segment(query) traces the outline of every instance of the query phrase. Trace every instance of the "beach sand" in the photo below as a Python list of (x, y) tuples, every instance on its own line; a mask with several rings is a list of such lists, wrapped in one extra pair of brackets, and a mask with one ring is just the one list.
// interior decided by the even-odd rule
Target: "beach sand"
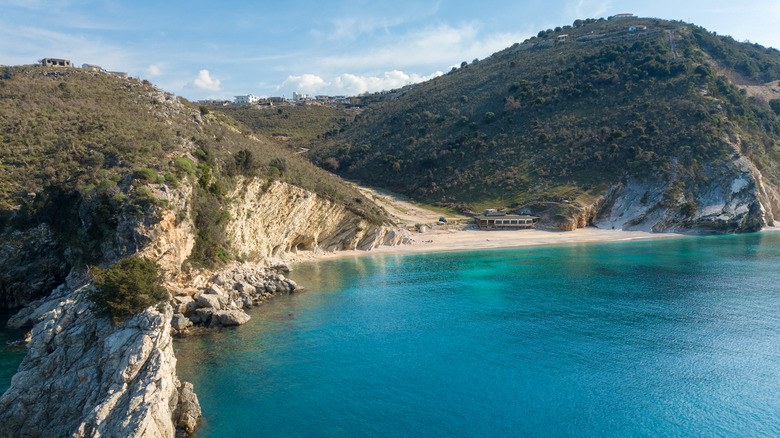
[(590, 227), (569, 231), (523, 230), (507, 230), (485, 231), (473, 229), (459, 230), (433, 230), (423, 233), (412, 233), (413, 244), (379, 247), (369, 251), (358, 250), (333, 252), (319, 251), (311, 251), (288, 255), (287, 262), (294, 263), (323, 259), (344, 258), (388, 254), (402, 254), (473, 250), (554, 245), (567, 245), (592, 243), (672, 238), (679, 238), (687, 235), (676, 233), (653, 233), (641, 231), (606, 230)]
[[(358, 250), (330, 252), (319, 250), (301, 252), (297, 254), (287, 254), (284, 261), (289, 264), (324, 259), (345, 258), (389, 254), (403, 254), (475, 250), (552, 245), (571, 245), (592, 243), (677, 238), (695, 236), (695, 233), (654, 233), (643, 231), (612, 230), (589, 227), (568, 231), (540, 230), (536, 229), (516, 230), (497, 230), (485, 231), (462, 226), (448, 226), (440, 227), (435, 224), (442, 215), (374, 188), (355, 186), (384, 209), (401, 226), (412, 226), (416, 224), (427, 224), (433, 228), (423, 233), (412, 232), (412, 244), (379, 247), (369, 251)], [(471, 218), (461, 215), (454, 216), (448, 215), (447, 220), (451, 223), (463, 223)], [(767, 227), (762, 231), (779, 231), (780, 227)]]

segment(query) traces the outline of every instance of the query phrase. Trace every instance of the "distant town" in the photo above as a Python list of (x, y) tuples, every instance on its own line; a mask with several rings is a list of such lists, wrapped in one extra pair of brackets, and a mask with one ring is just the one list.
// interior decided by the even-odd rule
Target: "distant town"
[[(333, 96), (323, 95), (311, 96), (302, 93), (294, 92), (292, 98), (282, 97), (261, 97), (251, 94), (234, 96), (234, 100), (218, 99), (206, 99), (197, 101), (198, 103), (224, 106), (231, 105), (249, 105), (261, 108), (283, 105), (295, 105), (308, 104), (346, 107), (350, 109), (358, 109), (362, 106), (356, 102), (360, 99), (343, 95)], [(45, 67), (74, 68), (80, 68), (88, 71), (112, 74), (128, 80), (129, 76), (127, 72), (110, 71), (99, 65), (85, 63), (79, 67), (70, 60), (61, 58), (43, 58), (37, 62)], [(400, 88), (372, 93), (365, 92), (360, 96), (366, 96), (370, 94), (380, 96), (384, 99), (394, 99), (404, 94), (416, 86), (413, 83)], [(141, 80), (136, 77), (132, 79)]]
[(352, 102), (351, 98), (344, 96), (333, 96), (319, 95), (313, 97), (303, 93), (294, 92), (291, 100), (285, 97), (259, 97), (253, 94), (234, 96), (234, 100), (214, 99), (207, 99), (198, 101), (198, 103), (217, 105), (252, 105), (262, 107), (269, 107), (277, 105), (317, 104), (331, 106), (351, 106)]

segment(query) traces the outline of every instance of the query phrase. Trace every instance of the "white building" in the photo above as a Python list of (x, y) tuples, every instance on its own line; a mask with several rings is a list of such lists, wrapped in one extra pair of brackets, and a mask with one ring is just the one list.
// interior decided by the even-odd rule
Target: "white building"
[(306, 103), (314, 101), (314, 99), (307, 95), (302, 93), (293, 92), (293, 97), (292, 101), (296, 103)]
[(260, 99), (259, 97), (252, 94), (247, 94), (249, 95), (234, 96), (235, 98), (234, 103), (237, 104), (252, 104), (257, 103)]

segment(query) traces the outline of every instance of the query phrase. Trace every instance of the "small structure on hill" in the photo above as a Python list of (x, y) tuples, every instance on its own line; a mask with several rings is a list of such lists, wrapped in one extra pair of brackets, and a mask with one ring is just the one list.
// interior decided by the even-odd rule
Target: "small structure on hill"
[(647, 26), (645, 25), (635, 25), (637, 26), (632, 26), (627, 29), (631, 32), (636, 31), (647, 30)]
[[(121, 78), (127, 79), (128, 78), (128, 74), (127, 72), (111, 71), (106, 71), (108, 73), (112, 74)], [(102, 70), (104, 71), (106, 70)]]
[(49, 67), (73, 67), (71, 61), (66, 59), (49, 58), (45, 58), (40, 61), (42, 66)]
[(610, 20), (617, 19), (621, 19), (632, 18), (634, 17), (633, 13), (620, 13), (622, 14), (617, 14), (610, 17), (609, 18)]
[(100, 72), (103, 70), (101, 66), (89, 64), (82, 64), (82, 69), (90, 71)]
[(235, 97), (234, 103), (238, 105), (246, 105), (253, 104), (257, 103), (260, 99), (259, 97), (254, 95), (250, 93), (251, 94), (236, 96)]
[(484, 214), (475, 217), (476, 224), (482, 230), (505, 229), (527, 229), (534, 228), (539, 217), (528, 215), (517, 215), (509, 214), (492, 209), (487, 209)]
[(557, 42), (563, 42), (568, 40), (569, 39), (569, 35), (567, 34), (561, 34), (563, 35), (558, 35), (556, 39)]

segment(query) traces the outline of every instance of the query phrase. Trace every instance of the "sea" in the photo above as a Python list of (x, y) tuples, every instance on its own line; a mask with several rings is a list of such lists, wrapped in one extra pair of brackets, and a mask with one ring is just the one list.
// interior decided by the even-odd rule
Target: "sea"
[(204, 413), (197, 437), (637, 437), (649, 436), (722, 437), (780, 436), (780, 232), (740, 235), (686, 237), (658, 240), (405, 255), (379, 255), (319, 261), (294, 266), (291, 277), (307, 290), (275, 299), (251, 310), (248, 324), (175, 341), (180, 379), (193, 383)]

